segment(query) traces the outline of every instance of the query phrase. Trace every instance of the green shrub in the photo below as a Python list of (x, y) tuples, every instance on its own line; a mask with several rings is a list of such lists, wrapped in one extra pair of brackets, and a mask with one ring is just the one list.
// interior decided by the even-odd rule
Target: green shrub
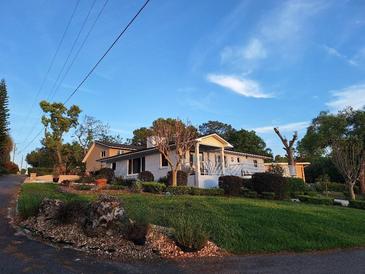
[(85, 191), (91, 190), (94, 186), (94, 185), (81, 184), (79, 185), (74, 185), (74, 187), (76, 190)]
[(26, 219), (30, 217), (37, 216), (39, 211), (39, 208), (41, 203), (45, 197), (40, 195), (23, 195), (23, 194), (19, 196), (19, 197), (17, 205), (17, 208), (19, 215), (22, 219)]
[(8, 174), (16, 174), (19, 170), (19, 169), (18, 165), (12, 162), (8, 161), (3, 164), (3, 168), (5, 169)]
[(164, 191), (166, 187), (164, 184), (156, 182), (143, 182), (142, 184), (142, 188), (144, 192), (156, 193), (160, 193)]
[(347, 187), (346, 185), (342, 183), (326, 182), (319, 182), (315, 184), (315, 186), (316, 190), (320, 192), (328, 191), (343, 192), (347, 191)]
[(245, 197), (252, 198), (257, 198), (258, 195), (256, 191), (250, 191), (252, 190), (248, 191), (246, 195), (248, 195)]
[(349, 203), (349, 207), (360, 209), (365, 209), (365, 201), (361, 200), (350, 200)]
[(109, 190), (124, 190), (128, 189), (128, 187), (123, 185), (114, 184), (110, 184), (109, 186), (108, 184), (106, 188)]
[(115, 177), (113, 181), (112, 180), (111, 184), (116, 185), (121, 185), (125, 186), (130, 187), (137, 181), (135, 178), (127, 178), (119, 177)]
[(287, 197), (288, 193), (288, 189), (287, 185), (288, 185), (286, 178), (277, 174), (269, 173), (264, 172), (266, 173), (256, 173), (252, 175), (252, 180), (253, 188), (256, 192), (261, 194), (264, 192), (274, 192), (276, 196), (276, 198), (281, 199), (283, 199)]
[(170, 186), (166, 188), (166, 192), (168, 192), (174, 195), (186, 195), (191, 194), (191, 187), (187, 186), (178, 186), (174, 187)]
[(94, 176), (98, 179), (107, 179), (108, 182), (110, 182), (114, 179), (115, 175), (114, 174), (114, 170), (110, 168), (102, 168), (99, 170), (94, 172)]
[(173, 237), (176, 243), (183, 251), (190, 252), (201, 250), (205, 245), (207, 243), (208, 237), (207, 233), (204, 230), (202, 224), (198, 221), (194, 220), (194, 217), (190, 216), (176, 216), (172, 222), (172, 226), (174, 229)]
[(299, 195), (298, 198), (301, 202), (309, 203), (314, 204), (320, 204), (329, 205), (333, 205), (333, 199), (324, 197), (314, 197), (306, 195)]
[(300, 178), (293, 178), (289, 177), (291, 178), (286, 178), (287, 184), (287, 190), (290, 195), (291, 196), (293, 197), (299, 195), (303, 195), (307, 190), (308, 192), (309, 188), (305, 182)]
[(158, 180), (159, 183), (164, 183), (167, 187), (168, 185), (168, 177), (166, 176), (162, 176), (164, 177), (160, 177)]
[(48, 168), (37, 167), (33, 168), (28, 168), (28, 174), (30, 175), (32, 173), (36, 173), (37, 175), (38, 176), (49, 175), (53, 173), (53, 168)]
[[(177, 173), (177, 186), (186, 186), (187, 184), (188, 178), (188, 174), (185, 172), (181, 170), (178, 170)], [(171, 186), (172, 184), (172, 173), (170, 170), (167, 175), (167, 185), (165, 186)]]
[(141, 181), (146, 182), (150, 182), (154, 181), (154, 174), (153, 176), (152, 172), (148, 171), (143, 171), (138, 174), (138, 179)]
[(129, 188), (131, 192), (138, 193), (142, 192), (142, 183), (138, 181), (134, 181)]
[(271, 200), (275, 199), (275, 193), (273, 192), (262, 192), (262, 198)]
[(236, 176), (220, 176), (218, 182), (219, 188), (223, 189), (225, 193), (223, 194), (236, 196), (240, 194), (241, 188), (242, 187), (244, 186), (244, 179), (240, 177)]
[(78, 181), (77, 179), (77, 183), (81, 184), (85, 184), (94, 183), (95, 181), (95, 177), (91, 176), (83, 176), (85, 177), (81, 177)]
[(191, 190), (191, 195), (197, 195), (214, 196), (219, 196), (224, 195), (224, 190), (219, 188), (213, 188), (207, 189), (192, 187)]

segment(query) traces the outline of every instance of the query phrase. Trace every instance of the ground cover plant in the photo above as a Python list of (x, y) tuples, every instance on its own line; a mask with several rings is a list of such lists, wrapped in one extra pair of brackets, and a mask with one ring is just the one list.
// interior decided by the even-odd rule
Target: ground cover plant
[[(182, 195), (157, 195), (145, 193), (139, 194), (124, 193), (120, 196), (130, 217), (140, 216), (148, 216), (151, 223), (167, 226), (173, 226), (177, 216), (181, 218), (187, 217), (194, 225), (201, 226), (203, 231), (208, 234), (210, 239), (221, 247), (235, 254), (268, 252), (318, 250), (342, 247), (365, 246), (365, 210), (324, 205), (316, 205), (286, 201), (255, 199), (248, 199), (241, 197), (217, 197)], [(26, 184), (22, 186), (19, 211), (30, 215), (29, 207), (32, 211), (34, 206), (45, 197), (67, 200), (86, 200), (95, 198), (95, 195), (77, 195), (59, 192), (57, 186), (52, 184)]]

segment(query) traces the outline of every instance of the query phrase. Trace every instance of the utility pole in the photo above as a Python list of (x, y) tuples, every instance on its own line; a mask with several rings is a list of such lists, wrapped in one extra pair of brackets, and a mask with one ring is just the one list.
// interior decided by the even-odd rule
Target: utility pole
[(23, 163), (23, 156), (25, 155), (22, 154), (20, 168), (20, 173), (22, 171)]
[(16, 147), (16, 143), (14, 143), (13, 150), (13, 154), (12, 161), (14, 164), (15, 157)]

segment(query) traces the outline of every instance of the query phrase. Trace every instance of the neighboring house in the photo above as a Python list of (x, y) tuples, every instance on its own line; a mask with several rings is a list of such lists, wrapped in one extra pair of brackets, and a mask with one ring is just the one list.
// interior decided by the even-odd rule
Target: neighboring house
[(107, 142), (99, 141), (95, 141), (90, 148), (84, 158), (82, 162), (86, 164), (86, 172), (93, 172), (107, 166), (104, 164), (106, 163), (97, 160), (110, 157), (117, 155), (134, 151), (141, 149), (141, 147), (137, 146), (121, 144)]
[[(304, 182), (305, 180), (305, 175), (304, 168), (311, 164), (308, 162), (296, 162), (295, 165), (296, 177), (299, 178), (303, 179)], [(272, 165), (276, 165), (280, 166), (283, 170), (284, 171), (283, 174), (284, 177), (290, 177), (290, 174), (289, 167), (288, 163), (265, 163), (265, 170), (268, 171), (269, 171)]]
[[(218, 187), (218, 178), (223, 175), (232, 175), (248, 177), (255, 173), (265, 171), (264, 159), (272, 159), (269, 157), (241, 152), (232, 151), (233, 146), (217, 134), (212, 134), (200, 137), (195, 140), (194, 147), (186, 154), (182, 169), (188, 172), (188, 185), (203, 188)], [(114, 169), (116, 176), (121, 176), (125, 178), (136, 178), (141, 171), (147, 170), (153, 173), (156, 180), (167, 175), (170, 168), (167, 161), (159, 151), (153, 144), (153, 138), (149, 138), (147, 142), (147, 148), (131, 151), (121, 154), (102, 158), (97, 161), (101, 164)]]

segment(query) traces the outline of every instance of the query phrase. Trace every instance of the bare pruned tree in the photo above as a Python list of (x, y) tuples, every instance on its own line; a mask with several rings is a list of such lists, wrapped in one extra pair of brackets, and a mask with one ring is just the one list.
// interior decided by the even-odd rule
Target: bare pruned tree
[(278, 135), (281, 141), (284, 146), (283, 149), (285, 150), (287, 159), (288, 159), (288, 162), (290, 174), (293, 177), (297, 176), (296, 175), (295, 167), (294, 154), (294, 150), (293, 148), (296, 141), (298, 137), (297, 131), (294, 132), (292, 139), (288, 142), (287, 138), (282, 136), (282, 135), (279, 130), (279, 128), (274, 128), (275, 133)]
[(332, 150), (332, 161), (343, 176), (348, 187), (349, 192), (351, 200), (355, 200), (354, 186), (359, 179), (361, 171), (361, 166), (365, 158), (363, 146), (362, 142), (356, 138), (350, 138), (346, 139), (338, 140), (333, 141)]
[(186, 155), (194, 145), (194, 140), (197, 135), (196, 130), (189, 122), (185, 123), (178, 119), (158, 119), (153, 123), (152, 130), (155, 145), (160, 152), (166, 159), (171, 169), (172, 177), (172, 185), (175, 186), (177, 185), (177, 173), (181, 168), (181, 167)]

